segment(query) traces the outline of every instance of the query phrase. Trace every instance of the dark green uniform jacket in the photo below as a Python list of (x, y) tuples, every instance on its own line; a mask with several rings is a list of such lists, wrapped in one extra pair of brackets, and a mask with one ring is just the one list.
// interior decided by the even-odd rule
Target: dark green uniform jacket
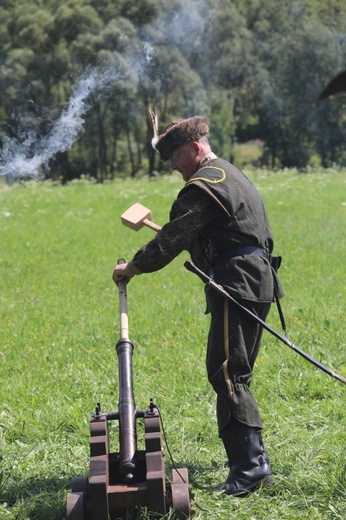
[[(273, 239), (266, 211), (260, 195), (255, 187), (247, 177), (241, 171), (231, 164), (221, 159), (215, 159), (194, 174), (179, 194), (178, 198), (193, 187), (198, 187), (208, 193), (219, 205), (223, 210), (223, 214), (217, 219), (206, 225), (201, 231), (191, 253), (193, 261), (204, 271), (213, 270), (216, 282), (226, 287), (231, 295), (239, 299), (262, 302), (272, 302), (274, 295), (274, 279), (276, 275), (271, 268), (269, 259), (253, 254), (232, 257), (232, 249), (241, 246), (253, 246), (265, 250), (269, 257), (273, 251)], [(218, 254), (221, 259), (217, 260)], [(280, 288), (280, 298), (282, 293)]]

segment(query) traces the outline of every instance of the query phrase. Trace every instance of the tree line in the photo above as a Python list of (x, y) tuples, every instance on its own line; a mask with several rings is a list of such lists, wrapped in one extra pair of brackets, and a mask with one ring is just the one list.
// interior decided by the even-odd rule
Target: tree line
[(94, 74), (95, 87), (89, 89), (79, 102), (83, 104), (83, 129), (75, 143), (57, 153), (46, 167), (46, 176), (68, 181), (84, 174), (94, 177), (100, 182), (124, 175), (154, 174), (167, 168), (150, 146), (152, 132), (147, 108), (157, 106), (160, 129), (173, 120), (198, 114), (206, 115), (211, 126), (210, 138), (214, 151), (226, 159), (235, 160), (236, 144), (256, 139), (263, 143), (262, 154), (257, 165), (270, 168), (344, 165), (346, 160), (345, 143), (345, 96), (336, 96), (319, 103), (318, 96), (330, 79), (346, 67), (346, 9), (343, 0), (183, 0), (96, 0), (0, 1), (0, 106), (1, 138), (29, 144), (27, 153), (36, 154), (35, 144), (51, 131), (87, 73)]

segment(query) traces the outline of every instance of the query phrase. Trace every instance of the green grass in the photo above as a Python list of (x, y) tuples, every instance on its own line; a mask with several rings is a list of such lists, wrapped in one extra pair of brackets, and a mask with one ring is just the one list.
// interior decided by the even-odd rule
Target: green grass
[[(1, 453), (0, 520), (61, 520), (65, 514), (66, 495), (73, 475), (88, 475), (89, 418), (97, 402), (101, 401), (104, 410), (116, 411), (118, 394), (115, 345), (119, 337), (118, 292), (111, 279), (112, 269), (119, 257), (130, 259), (136, 250), (153, 236), (149, 228), (134, 233), (121, 225), (119, 215), (137, 200), (152, 209), (154, 220), (161, 225), (167, 220), (171, 203), (183, 184), (177, 175), (151, 180), (127, 180), (102, 185), (80, 182), (62, 186), (47, 182), (0, 187), (0, 215), (1, 235), (0, 258), (1, 282), (0, 360), (1, 394), (0, 425)], [(134, 385), (137, 409), (146, 408), (152, 396), (161, 410), (170, 448), (176, 463), (187, 467), (198, 505), (208, 512), (197, 509), (195, 518), (252, 520), (315, 519), (346, 519), (345, 422), (345, 386), (317, 369), (266, 332), (255, 370), (253, 386), (264, 419), (264, 438), (277, 483), (271, 490), (262, 490), (245, 499), (234, 499), (211, 491), (226, 478), (225, 456), (217, 435), (214, 394), (206, 379), (204, 360), (209, 318), (203, 314), (205, 304), (202, 283), (182, 266), (187, 256), (183, 254), (160, 272), (135, 278), (128, 286), (129, 335), (134, 343)], [(290, 338), (305, 351), (337, 372), (346, 375), (345, 344), (345, 248), (346, 172), (324, 171), (302, 175), (290, 170), (271, 175), (260, 172), (249, 172), (264, 198), (276, 239), (276, 252), (285, 258), (280, 273), (286, 296), (282, 302)], [(280, 331), (279, 321), (273, 306), (268, 322)], [(165, 449), (167, 470), (172, 465)], [(146, 519), (145, 511), (136, 517)], [(112, 442), (117, 447), (116, 433)]]

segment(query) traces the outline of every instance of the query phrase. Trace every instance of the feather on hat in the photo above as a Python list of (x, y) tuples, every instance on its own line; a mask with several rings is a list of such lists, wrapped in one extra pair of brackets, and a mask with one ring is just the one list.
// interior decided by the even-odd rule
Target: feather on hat
[(158, 134), (157, 126), (158, 128), (156, 109), (153, 111), (149, 111), (153, 126), (154, 136), (152, 140), (152, 145), (160, 154), (161, 159), (165, 161), (169, 160), (174, 151), (181, 146), (187, 143), (198, 139), (206, 135), (209, 131), (209, 127), (207, 119), (203, 116), (198, 115), (190, 118), (172, 122), (166, 127), (161, 135)]

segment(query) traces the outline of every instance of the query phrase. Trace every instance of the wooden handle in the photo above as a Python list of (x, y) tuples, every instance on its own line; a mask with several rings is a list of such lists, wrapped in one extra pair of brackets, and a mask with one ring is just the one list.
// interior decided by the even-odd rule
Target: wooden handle
[[(127, 310), (127, 283), (124, 279), (119, 281), (118, 285), (119, 291), (119, 301), (120, 323), (121, 339), (129, 339), (128, 319)], [(119, 259), (117, 263), (118, 265), (121, 264), (126, 263), (124, 259)]]
[(147, 219), (144, 219), (142, 223), (148, 227), (156, 231), (160, 231), (161, 229), (161, 227), (153, 222)]

